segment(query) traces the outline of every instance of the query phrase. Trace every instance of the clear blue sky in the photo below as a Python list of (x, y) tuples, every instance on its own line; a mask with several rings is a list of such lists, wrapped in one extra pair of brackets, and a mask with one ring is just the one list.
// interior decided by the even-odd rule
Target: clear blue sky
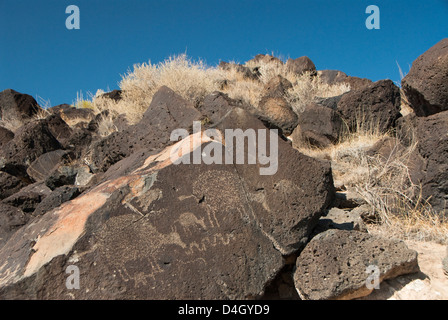
[[(369, 78), (375, 81), (388, 78), (398, 82), (400, 77), (396, 61), (400, 64), (404, 72), (408, 72), (411, 64), (422, 53), (442, 39), (448, 37), (448, 0), (405, 1), (401, 0), (309, 0), (157, 0), (0, 0), (0, 90), (11, 88), (24, 93), (50, 100), (52, 105), (74, 102), (78, 91), (95, 93), (97, 89), (117, 89), (120, 78), (133, 64), (151, 61), (155, 63), (163, 60), (171, 55), (185, 52), (194, 59), (200, 58), (210, 65), (217, 65), (220, 60), (244, 62), (259, 53), (272, 53), (283, 58), (309, 56), (319, 70), (328, 69), (338, 69), (350, 75)], [(372, 4), (377, 5), (381, 11), (380, 30), (369, 30), (365, 27), (366, 7)], [(81, 30), (68, 30), (65, 26), (67, 5), (76, 4), (80, 10)]]

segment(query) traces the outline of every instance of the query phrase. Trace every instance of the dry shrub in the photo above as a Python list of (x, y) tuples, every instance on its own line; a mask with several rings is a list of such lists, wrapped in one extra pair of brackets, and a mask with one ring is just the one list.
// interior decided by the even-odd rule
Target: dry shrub
[(377, 214), (379, 223), (387, 233), (392, 234), (397, 238), (425, 241), (435, 241), (444, 244), (448, 243), (448, 219), (433, 210), (427, 199), (422, 198), (422, 188), (420, 184), (416, 184), (412, 181), (409, 166), (418, 143), (416, 142), (405, 148), (400, 144), (395, 145), (388, 159), (382, 159), (378, 156), (374, 157), (363, 154), (367, 169), (360, 182), (352, 186), (357, 192), (374, 210)]
[[(312, 77), (305, 75), (299, 77), (286, 71), (285, 65), (275, 62), (262, 62), (257, 64), (261, 73), (260, 80), (255, 80), (244, 78), (243, 74), (237, 70), (237, 63), (230, 63), (226, 70), (207, 66), (201, 61), (193, 61), (184, 54), (173, 56), (158, 64), (145, 63), (136, 65), (123, 76), (119, 85), (122, 92), (122, 100), (116, 101), (100, 96), (104, 92), (99, 92), (92, 98), (91, 105), (95, 111), (112, 110), (119, 114), (125, 114), (131, 123), (139, 121), (152, 100), (153, 96), (161, 86), (167, 86), (195, 105), (203, 99), (206, 95), (218, 90), (228, 94), (230, 98), (242, 101), (257, 108), (263, 93), (264, 85), (276, 75), (281, 75), (290, 81), (294, 86), (286, 97), (296, 111), (300, 111), (300, 106), (310, 102), (316, 97), (329, 97), (342, 94), (350, 89), (347, 85), (328, 85), (323, 83), (319, 77)], [(76, 100), (85, 101), (82, 97)], [(245, 65), (253, 69), (250, 65)]]
[(315, 101), (316, 98), (327, 98), (341, 95), (346, 92), (350, 91), (350, 86), (344, 83), (331, 85), (323, 82), (319, 75), (317, 76), (311, 76), (309, 72), (307, 72), (302, 75), (295, 78), (295, 81), (291, 81), (294, 86), (288, 91), (287, 98), (293, 109), (296, 113), (300, 114), (305, 106)]
[(218, 81), (221, 71), (216, 68), (209, 68), (201, 61), (196, 62), (191, 60), (184, 54), (178, 56), (174, 56), (158, 64), (145, 63), (134, 65), (134, 69), (123, 76), (119, 86), (123, 91), (123, 100), (131, 104), (129, 108), (136, 108), (140, 113), (144, 112), (151, 102), (153, 96), (161, 86), (166, 86), (170, 88), (180, 95), (185, 99), (194, 103), (202, 98), (206, 95), (218, 89)]
[[(414, 183), (411, 178), (410, 165), (418, 142), (414, 138), (406, 147), (399, 143), (392, 133), (381, 133), (376, 124), (357, 121), (356, 129), (352, 131), (346, 130), (338, 144), (323, 149), (311, 148), (305, 145), (300, 146), (299, 150), (311, 157), (330, 160), (332, 164), (332, 168), (335, 185), (343, 186), (348, 190), (356, 193), (370, 205), (371, 211), (376, 213), (377, 219), (369, 230), (375, 233), (387, 234), (402, 240), (409, 239), (423, 241), (433, 241), (444, 244), (448, 244), (448, 219), (434, 211), (428, 202), (429, 199), (423, 199), (421, 185)], [(396, 143), (391, 146), (391, 152), (386, 160), (381, 155), (372, 156), (367, 152), (378, 142), (386, 138)]]

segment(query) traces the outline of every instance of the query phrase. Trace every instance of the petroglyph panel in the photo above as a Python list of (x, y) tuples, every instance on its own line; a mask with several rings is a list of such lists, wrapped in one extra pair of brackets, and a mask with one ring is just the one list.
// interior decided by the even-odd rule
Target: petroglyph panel
[[(166, 298), (205, 298), (209, 297), (232, 298), (245, 298), (262, 294), (264, 289), (259, 278), (273, 278), (282, 265), (282, 258), (279, 252), (274, 249), (270, 240), (261, 233), (253, 220), (238, 175), (232, 166), (217, 166), (211, 168), (198, 165), (182, 166), (167, 166), (158, 173), (158, 178), (147, 192), (139, 195), (140, 206), (145, 197), (149, 198), (146, 214), (139, 216), (133, 213), (111, 217), (95, 237), (99, 241), (96, 253), (98, 262), (111, 272), (122, 285), (144, 297), (153, 299)], [(177, 178), (182, 173), (184, 184)], [(154, 197), (153, 194), (163, 194), (163, 197)]]

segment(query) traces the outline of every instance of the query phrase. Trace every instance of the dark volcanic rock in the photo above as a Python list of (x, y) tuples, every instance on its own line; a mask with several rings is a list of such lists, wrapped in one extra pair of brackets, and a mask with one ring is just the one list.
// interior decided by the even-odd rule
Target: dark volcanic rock
[(44, 120), (47, 124), (49, 129), (52, 134), (61, 144), (61, 145), (66, 146), (67, 142), (67, 141), (71, 136), (73, 133), (73, 129), (62, 119), (61, 115), (55, 114), (49, 116)]
[(323, 83), (330, 84), (337, 84), (343, 82), (347, 79), (348, 75), (343, 72), (338, 70), (320, 70), (319, 69), (318, 74)]
[(81, 194), (80, 188), (75, 186), (63, 186), (56, 189), (43, 199), (36, 207), (33, 213), (33, 216), (40, 216), (53, 209), (58, 207), (62, 204), (75, 198)]
[(359, 124), (373, 129), (377, 128), (381, 132), (386, 132), (395, 126), (398, 118), (401, 117), (400, 111), (401, 107), (401, 102), (400, 91), (391, 80), (380, 80), (359, 90), (351, 91), (343, 95), (338, 104), (338, 110), (345, 121), (351, 130), (355, 130)]
[(278, 75), (274, 77), (264, 86), (262, 96), (267, 97), (277, 98), (278, 97), (283, 97), (287, 94), (288, 90), (292, 88), (293, 87), (292, 83), (288, 80), (279, 75)]
[(40, 111), (42, 110), (34, 98), (29, 95), (20, 93), (11, 89), (6, 89), (0, 93), (0, 120), (5, 123), (23, 124), (30, 119)]
[(5, 172), (0, 171), (0, 200), (1, 200), (10, 196), (17, 192), (21, 189), (25, 187), (28, 183), (20, 179)]
[(416, 116), (426, 116), (440, 112), (448, 109), (448, 38), (442, 40), (435, 45), (415, 60), (409, 73), (402, 79), (402, 88), (406, 96), (410, 106), (415, 112)]
[(63, 120), (68, 124), (72, 126), (77, 123), (82, 121), (83, 122), (88, 122), (92, 120), (95, 116), (95, 112), (91, 109), (87, 108), (79, 108), (71, 107), (69, 108), (65, 108), (60, 111), (60, 115)]
[(342, 93), (342, 95), (333, 97), (325, 98), (321, 98), (317, 97), (314, 102), (315, 103), (322, 106), (335, 110), (337, 110), (337, 105), (341, 99), (343, 95)]
[(315, 66), (311, 59), (305, 56), (294, 59), (289, 59), (286, 63), (286, 67), (287, 71), (295, 74), (299, 76), (307, 72), (311, 75), (313, 76), (317, 75), (316, 67)]
[(92, 156), (92, 164), (101, 171), (106, 171), (110, 166), (140, 149), (147, 149), (156, 150), (164, 147), (169, 144), (171, 132), (175, 129), (182, 128), (188, 129), (192, 127), (193, 121), (201, 119), (201, 114), (189, 103), (166, 86), (160, 88), (154, 96), (151, 103), (140, 122), (120, 132), (115, 132), (103, 139), (93, 144), (91, 148)]
[(79, 172), (81, 168), (77, 166), (58, 166), (46, 177), (45, 182), (46, 186), (52, 190), (67, 185), (74, 185)]
[(422, 184), (422, 195), (424, 199), (428, 199), (433, 208), (441, 214), (448, 215), (448, 124), (448, 111), (444, 111), (425, 118), (417, 118), (416, 129), (415, 133), (418, 143), (418, 151), (426, 162), (426, 165), (423, 171), (425, 174)]
[[(273, 133), (273, 141), (269, 140), (268, 150), (278, 142), (278, 171), (272, 175), (260, 175), (261, 164), (174, 164), (170, 158), (179, 149), (184, 151), (186, 139), (150, 157), (139, 151), (114, 166), (115, 176), (91, 189), (74, 199), (34, 220), (33, 224), (17, 231), (0, 251), (0, 299), (32, 298), (37, 299), (65, 298), (86, 299), (251, 299), (263, 296), (266, 287), (285, 266), (284, 256), (298, 252), (304, 245), (322, 213), (332, 200), (334, 192), (330, 165), (302, 155)], [(236, 128), (266, 129), (260, 121), (242, 109), (233, 107), (216, 125), (217, 130)], [(65, 270), (70, 264), (79, 267), (82, 290), (68, 290), (65, 285), (67, 276)], [(216, 152), (222, 146), (197, 133), (192, 139), (196, 147), (206, 148), (214, 145)], [(181, 159), (191, 158), (192, 152), (186, 151)]]
[(122, 99), (122, 94), (123, 94), (122, 90), (115, 90), (108, 92), (100, 96), (103, 97), (111, 99), (115, 101), (118, 101)]
[(21, 128), (16, 132), (15, 137), (0, 150), (0, 170), (19, 177), (28, 178), (26, 171), (28, 166), (41, 155), (47, 152), (63, 148), (59, 142), (53, 135), (46, 120), (37, 120), (29, 123)]
[(343, 72), (336, 70), (319, 70), (318, 74), (323, 83), (333, 85), (340, 84), (344, 83), (350, 86), (350, 90), (353, 91), (358, 90), (373, 83), (368, 79), (350, 76), (347, 75)]
[(54, 106), (50, 108), (47, 109), (47, 111), (51, 114), (60, 114), (60, 113), (69, 109), (73, 108), (74, 107), (68, 104), (59, 104), (61, 105)]
[(265, 85), (261, 99), (255, 113), (259, 119), (268, 124), (269, 127), (278, 128), (286, 135), (290, 135), (297, 125), (298, 118), (296, 113), (292, 109), (285, 97), (288, 90), (292, 88), (292, 84), (286, 79), (280, 76), (276, 76)]
[(42, 183), (37, 183), (27, 186), (16, 193), (5, 199), (1, 202), (16, 207), (20, 209), (26, 213), (32, 213), (40, 202), (48, 196), (52, 192), (49, 188)]
[(259, 107), (256, 114), (259, 119), (265, 123), (268, 127), (272, 128), (276, 128), (280, 129), (282, 134), (286, 135), (290, 135), (293, 131), (296, 126), (297, 126), (298, 118), (297, 114), (293, 111), (290, 105), (285, 98), (279, 97), (271, 97), (267, 96), (263, 97), (259, 104)]
[(27, 170), (27, 174), (35, 181), (42, 181), (46, 179), (56, 168), (63, 164), (67, 160), (69, 156), (69, 152), (62, 150), (55, 150), (42, 155), (38, 158), (29, 166)]
[(400, 275), (418, 272), (417, 253), (413, 250), (408, 249), (404, 242), (395, 240), (388, 240), (357, 231), (329, 230), (314, 237), (297, 259), (294, 279), (297, 290), (302, 299), (311, 300), (355, 299), (370, 294), (373, 289), (369, 289), (366, 284), (369, 275), (366, 271), (369, 266), (377, 266), (379, 273), (379, 282), (396, 277)]
[(11, 131), (5, 128), (0, 126), (0, 148), (4, 145), (10, 141), (14, 138), (14, 133)]
[(29, 219), (21, 210), (15, 207), (0, 202), (0, 250), (13, 233), (18, 229), (27, 223)]
[(293, 141), (293, 146), (298, 147), (304, 144), (316, 147), (323, 148), (335, 143), (338, 141), (344, 127), (343, 121), (339, 113), (332, 109), (327, 107), (315, 104), (310, 104), (305, 107), (298, 120), (298, 124), (291, 137)]

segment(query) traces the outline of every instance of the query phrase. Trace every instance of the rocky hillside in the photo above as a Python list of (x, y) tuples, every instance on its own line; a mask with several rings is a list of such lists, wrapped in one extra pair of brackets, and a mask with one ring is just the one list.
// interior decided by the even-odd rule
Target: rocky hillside
[[(374, 288), (400, 276), (421, 273), (418, 253), (407, 245), (407, 239), (448, 244), (448, 39), (444, 39), (419, 57), (399, 87), (390, 80), (373, 81), (349, 76), (337, 70), (318, 70), (308, 56), (284, 61), (268, 55), (259, 55), (244, 64), (222, 62), (217, 68), (208, 68), (185, 59), (172, 59), (160, 65), (139, 65), (121, 81), (121, 90), (106, 93), (100, 92), (90, 101), (44, 109), (30, 96), (8, 89), (0, 92), (0, 299), (354, 299), (369, 296)], [(258, 134), (265, 133), (267, 151), (254, 155), (249, 146), (216, 142), (216, 135), (225, 135), (230, 129)], [(79, 288), (67, 285), (74, 267), (79, 271)], [(232, 152), (231, 163), (218, 163), (217, 156)], [(177, 142), (171, 135), (182, 128), (188, 137)], [(447, 263), (439, 256), (438, 270), (448, 272)], [(265, 158), (276, 150), (278, 154), (268, 165)], [(269, 165), (276, 169), (270, 174), (260, 174)]]

